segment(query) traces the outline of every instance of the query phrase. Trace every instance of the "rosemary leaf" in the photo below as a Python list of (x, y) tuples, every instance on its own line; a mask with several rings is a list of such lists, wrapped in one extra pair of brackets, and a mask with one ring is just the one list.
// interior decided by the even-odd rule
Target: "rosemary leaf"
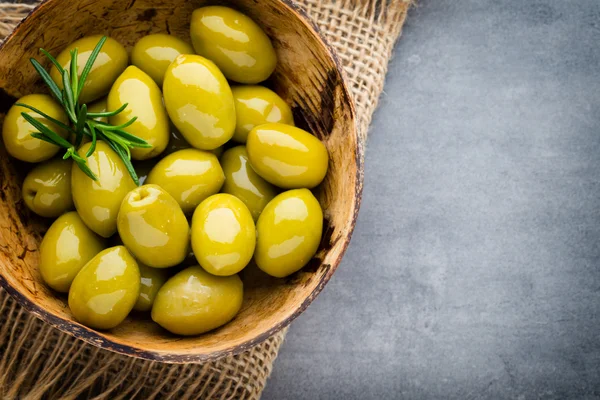
[(112, 131), (121, 130), (126, 128), (133, 124), (137, 119), (137, 117), (134, 117), (122, 125), (116, 126), (115, 126), (101, 122), (97, 122), (99, 126), (100, 124), (103, 130)]
[(24, 112), (20, 113), (24, 119), (32, 125), (43, 135), (54, 141), (58, 145), (62, 147), (68, 148), (72, 147), (70, 143), (45, 125), (40, 122), (34, 118), (30, 115)]
[(71, 57), (70, 68), (71, 87), (74, 94), (74, 104), (78, 104), (78, 76), (77, 65), (78, 49), (76, 48), (70, 52)]
[(80, 77), (78, 92), (76, 94), (77, 98), (78, 98), (83, 88), (88, 75), (91, 70), (94, 63), (102, 47), (107, 39), (104, 35), (99, 41), (88, 59)]
[(125, 110), (129, 103), (125, 103), (118, 109), (114, 111), (101, 112), (93, 113), (88, 113), (88, 116), (93, 119), (96, 118), (107, 117), (111, 117), (116, 115), (120, 113)]
[[(75, 127), (76, 132), (82, 132), (85, 125), (86, 120), (87, 116), (87, 105), (83, 104), (81, 107), (77, 116), (77, 120), (76, 129)], [(79, 135), (78, 139), (80, 140), (83, 136), (84, 135)]]
[(139, 186), (139, 179), (135, 170), (130, 160), (124, 150), (115, 142), (108, 141), (109, 146), (117, 153), (124, 163), (130, 175), (134, 181), (137, 186)]
[(45, 50), (42, 48), (40, 48), (40, 52), (42, 52), (53, 64), (62, 76), (63, 68), (54, 57)]
[[(68, 108), (71, 112), (73, 114), (75, 114), (75, 105), (73, 93), (69, 77), (68, 71), (64, 69), (62, 77), (63, 83), (63, 88), (64, 86), (63, 92), (65, 95), (66, 100)], [(76, 124), (76, 120), (72, 122)]]
[(88, 157), (92, 155), (95, 150), (96, 146), (97, 138), (96, 131), (93, 125), (94, 124), (87, 122), (89, 123), (87, 123), (92, 136), (92, 143), (86, 154), (86, 157)]
[(23, 103), (15, 103), (16, 106), (20, 106), (31, 110), (40, 115), (51, 122), (57, 125), (61, 128), (66, 130), (72, 133), (76, 133), (75, 132), (71, 127), (66, 125), (60, 121), (57, 120), (51, 117), (40, 110), (36, 108)]
[(31, 136), (38, 139), (42, 140), (57, 146), (61, 147), (60, 144), (59, 144), (55, 142), (50, 138), (38, 132), (33, 132), (35, 133), (31, 133)]
[(73, 152), (72, 155), (73, 160), (77, 163), (78, 167), (89, 177), (95, 181), (98, 179), (96, 175), (91, 170), (87, 164), (86, 160), (80, 156), (75, 152)]
[(31, 58), (30, 61), (36, 71), (40, 76), (49, 88), (53, 96), (63, 105), (62, 98), (62, 94), (59, 88), (46, 71), (37, 60)]
[(122, 130), (114, 130), (113, 133), (117, 134), (122, 138), (127, 140), (130, 147), (146, 148), (150, 148), (153, 147), (149, 144), (148, 144), (146, 140), (142, 139), (127, 132)]

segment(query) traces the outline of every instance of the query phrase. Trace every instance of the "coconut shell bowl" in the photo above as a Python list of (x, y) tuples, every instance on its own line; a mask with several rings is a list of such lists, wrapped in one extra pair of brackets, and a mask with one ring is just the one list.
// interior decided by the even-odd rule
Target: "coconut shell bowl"
[[(296, 125), (312, 133), (326, 145), (330, 157), (327, 177), (314, 191), (324, 211), (324, 231), (318, 253), (303, 269), (284, 279), (271, 278), (250, 264), (241, 274), (244, 284), (244, 299), (241, 311), (231, 322), (213, 331), (194, 337), (181, 337), (170, 334), (145, 316), (131, 315), (119, 326), (109, 331), (97, 331), (80, 324), (73, 318), (64, 295), (57, 294), (45, 285), (38, 270), (40, 242), (51, 221), (38, 217), (27, 209), (21, 197), (21, 187), (25, 172), (31, 167), (9, 157), (2, 143), (0, 147), (0, 284), (29, 312), (60, 330), (101, 348), (135, 357), (172, 363), (203, 362), (242, 352), (263, 341), (285, 327), (308, 306), (324, 287), (338, 267), (350, 240), (359, 208), (363, 175), (355, 122), (355, 111), (339, 63), (317, 29), (297, 6), (286, 0), (238, 0), (224, 3), (248, 15), (261, 26), (271, 39), (278, 57), (276, 70), (266, 83), (291, 105)], [(49, 66), (38, 50), (42, 47), (55, 56), (68, 44), (86, 35), (103, 34), (113, 37), (130, 50), (137, 40), (150, 33), (168, 33), (189, 41), (189, 22), (193, 10), (208, 3), (196, 0), (130, 0), (47, 0), (35, 9), (0, 46), (0, 111), (3, 115), (17, 99), (26, 94), (47, 92), (28, 59), (33, 57)]]

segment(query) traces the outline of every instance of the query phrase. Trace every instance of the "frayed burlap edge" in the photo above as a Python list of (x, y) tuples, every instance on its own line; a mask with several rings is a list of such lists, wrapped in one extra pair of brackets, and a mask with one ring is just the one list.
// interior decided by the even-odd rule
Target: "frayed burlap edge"
[[(171, 365), (125, 357), (91, 346), (58, 331), (27, 313), (4, 290), (0, 288), (0, 399), (65, 399), (86, 398), (115, 400), (136, 398), (147, 399), (163, 398), (190, 399), (259, 399), (285, 334), (286, 329), (245, 353), (204, 364)], [(342, 63), (356, 106), (361, 147), (365, 143), (369, 124), (383, 87), (388, 62), (412, 0), (300, 0), (299, 4), (315, 22), (337, 53)], [(0, 3), (0, 39), (4, 38), (35, 6), (27, 4)]]

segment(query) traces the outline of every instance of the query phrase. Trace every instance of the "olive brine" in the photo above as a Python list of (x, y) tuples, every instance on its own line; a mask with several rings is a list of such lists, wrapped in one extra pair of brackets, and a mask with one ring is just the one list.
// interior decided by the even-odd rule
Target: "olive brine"
[(190, 42), (164, 33), (141, 37), (130, 53), (115, 39), (101, 35), (84, 37), (67, 46), (56, 58), (41, 50), (51, 62), (49, 72), (35, 59), (31, 63), (48, 87), (49, 94), (32, 94), (22, 97), (6, 114), (2, 134), (5, 147), (12, 157), (36, 165), (26, 176), (21, 193), (26, 206), (42, 217), (55, 218), (40, 245), (40, 273), (49, 288), (68, 295), (68, 304), (76, 321), (95, 329), (113, 329), (132, 312), (150, 312), (154, 322), (177, 335), (197, 335), (222, 326), (235, 317), (243, 302), (243, 284), (238, 274), (251, 263), (273, 277), (283, 278), (301, 269), (314, 256), (321, 240), (324, 214), (311, 190), (324, 180), (328, 166), (328, 150), (315, 136), (295, 126), (290, 106), (272, 90), (260, 85), (275, 70), (277, 58), (269, 37), (252, 19), (228, 7), (212, 6), (196, 9), (191, 16)]

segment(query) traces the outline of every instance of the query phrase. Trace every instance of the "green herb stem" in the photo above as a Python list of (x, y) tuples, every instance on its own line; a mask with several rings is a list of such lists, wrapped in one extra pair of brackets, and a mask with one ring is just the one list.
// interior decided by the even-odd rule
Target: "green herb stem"
[[(31, 134), (32, 136), (66, 149), (63, 159), (71, 158), (83, 172), (93, 180), (98, 178), (89, 167), (86, 159), (92, 155), (96, 148), (97, 140), (104, 140), (122, 160), (135, 183), (139, 185), (139, 180), (131, 162), (131, 148), (148, 148), (152, 147), (147, 141), (125, 131), (129, 127), (136, 121), (138, 117), (133, 117), (123, 124), (116, 126), (95, 120), (95, 118), (104, 118), (116, 116), (127, 108), (128, 104), (125, 104), (118, 109), (113, 111), (90, 113), (86, 104), (80, 104), (79, 99), (87, 78), (107, 38), (103, 36), (95, 47), (87, 61), (80, 76), (78, 76), (78, 48), (70, 52), (71, 57), (68, 68), (64, 68), (57, 60), (44, 49), (40, 49), (41, 53), (49, 60), (58, 71), (61, 77), (62, 89), (58, 86), (39, 62), (32, 58), (30, 62), (48, 88), (53, 97), (61, 104), (70, 121), (68, 125), (46, 114), (34, 107), (21, 103), (16, 103), (36, 113), (61, 129), (74, 135), (74, 145), (27, 112), (21, 112), (22, 116), (39, 131)], [(91, 145), (84, 158), (76, 152), (82, 142), (84, 136), (91, 138)]]

